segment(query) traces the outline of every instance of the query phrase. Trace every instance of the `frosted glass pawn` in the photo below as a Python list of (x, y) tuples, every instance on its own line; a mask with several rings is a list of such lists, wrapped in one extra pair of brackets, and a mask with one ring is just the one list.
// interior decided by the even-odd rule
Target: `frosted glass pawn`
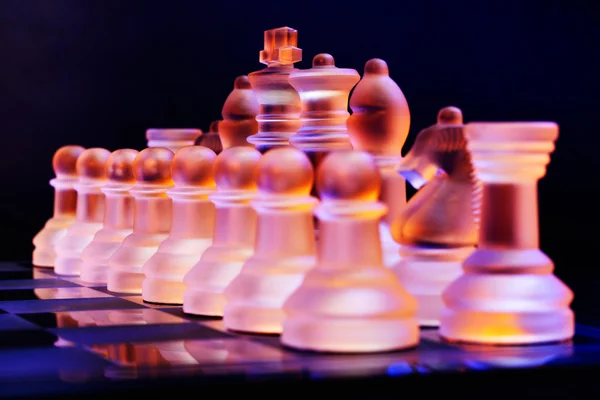
[(103, 226), (105, 196), (100, 189), (106, 182), (106, 161), (111, 154), (108, 150), (100, 148), (92, 148), (83, 151), (77, 160), (76, 166), (78, 181), (73, 185), (77, 193), (77, 201), (76, 220), (68, 229), (65, 235), (56, 243), (55, 250), (56, 254), (55, 267), (55, 273), (59, 275), (80, 276), (82, 251), (92, 241), (94, 236)]
[(386, 62), (380, 59), (371, 59), (366, 63), (363, 78), (356, 86), (350, 99), (350, 107), (353, 112), (347, 120), (348, 133), (354, 150), (367, 151), (374, 157), (382, 177), (382, 185), (379, 199), (388, 207), (388, 212), (382, 218), (380, 225), (380, 235), (385, 267), (391, 267), (400, 261), (399, 246), (394, 240), (390, 231), (390, 226), (395, 219), (404, 209), (406, 205), (406, 183), (403, 177), (397, 174), (396, 167), (401, 159), (401, 151), (408, 135), (410, 124), (410, 113), (406, 98), (400, 88), (389, 76), (389, 70)]
[(34, 249), (32, 256), (32, 262), (35, 267), (53, 268), (54, 266), (56, 255), (54, 247), (57, 242), (66, 234), (67, 228), (75, 222), (76, 216), (77, 193), (73, 187), (74, 183), (78, 180), (76, 168), (76, 163), (78, 158), (85, 149), (83, 147), (74, 145), (60, 147), (53, 156), (52, 162), (55, 178), (50, 181), (50, 185), (54, 188), (54, 209), (53, 216), (46, 222), (44, 226), (36, 235), (33, 239)]
[(213, 176), (213, 165), (217, 155), (211, 150), (202, 146), (189, 146), (181, 149), (175, 154), (171, 164), (171, 173), (175, 186), (167, 191), (167, 195), (172, 199), (172, 216), (169, 236), (161, 243), (157, 250), (143, 266), (144, 279), (142, 290), (142, 298), (148, 302), (168, 304), (183, 304), (185, 290), (184, 277), (200, 258), (206, 249), (212, 244), (214, 228), (215, 208), (208, 196), (215, 191), (215, 182)]
[(416, 315), (417, 301), (404, 289), (391, 270), (383, 266), (378, 226), (379, 220), (386, 212), (386, 206), (377, 201), (381, 180), (376, 163), (368, 153), (356, 151), (341, 151), (328, 154), (318, 169), (317, 186), (321, 195), (321, 203), (315, 208), (315, 215), (319, 218), (320, 234), (316, 267), (308, 272), (302, 284), (289, 298), (284, 305), (285, 315), (281, 340), (283, 344), (294, 348), (325, 352), (378, 352), (414, 347), (419, 343), (419, 330)]
[(95, 235), (92, 241), (82, 252), (81, 280), (88, 283), (107, 284), (108, 270), (108, 260), (116, 251), (124, 240), (133, 230), (134, 200), (129, 191), (135, 183), (133, 172), (133, 162), (138, 153), (135, 149), (121, 149), (113, 152), (108, 159), (106, 165), (108, 182), (100, 189), (105, 196), (105, 208), (103, 226)]
[(194, 145), (195, 141), (200, 138), (203, 134), (202, 130), (193, 128), (151, 128), (146, 131), (147, 146), (148, 148), (157, 147), (162, 147), (170, 150), (174, 153), (184, 147)]
[(417, 315), (421, 326), (439, 326), (440, 313), (443, 306), (442, 294), (448, 285), (462, 274), (462, 263), (475, 248), (478, 233), (481, 198), (481, 186), (475, 175), (470, 155), (467, 149), (461, 110), (455, 107), (444, 107), (438, 114), (437, 123), (419, 132), (411, 149), (398, 165), (398, 172), (419, 190), (409, 201), (403, 213), (396, 218), (392, 225), (391, 231), (394, 238), (400, 245), (401, 259), (393, 268), (403, 285), (417, 300), (419, 305)]
[(216, 205), (215, 233), (212, 245), (203, 253), (201, 258), (185, 277), (186, 290), (183, 305), (183, 312), (190, 314), (209, 316), (222, 316), (226, 302), (225, 289), (240, 272), (245, 261), (253, 254), (256, 234), (256, 213), (249, 203), (258, 194), (255, 174), (255, 170), (262, 154), (252, 147), (232, 147), (225, 150), (216, 158), (214, 169), (217, 191), (208, 197)]
[(136, 184), (129, 190), (134, 199), (134, 219), (133, 232), (125, 238), (122, 244), (110, 258), (108, 262), (109, 269), (107, 283), (107, 289), (112, 292), (122, 293), (141, 294), (144, 277), (142, 267), (158, 249), (160, 243), (168, 237), (171, 225), (171, 217), (172, 201), (165, 192), (173, 186), (171, 175), (171, 163), (174, 153), (166, 148), (157, 147), (141, 150), (134, 160), (133, 169)]
[(251, 202), (258, 214), (256, 243), (253, 256), (245, 262), (240, 273), (226, 289), (226, 305), (224, 311), (224, 324), (227, 329), (238, 331), (269, 334), (280, 333), (284, 315), (282, 307), (286, 299), (301, 283), (305, 274), (315, 263), (315, 242), (312, 210), (318, 201), (309, 195), (313, 182), (314, 173), (309, 158), (301, 151), (289, 146), (270, 150), (263, 155), (258, 165), (258, 180), (259, 196)]
[(451, 341), (507, 345), (540, 343), (572, 339), (574, 332), (574, 314), (570, 308), (573, 292), (553, 274), (554, 264), (539, 248), (537, 181), (544, 176), (558, 135), (558, 126), (551, 122), (484, 123), (468, 123), (465, 127), (467, 143), (477, 177), (483, 183), (480, 228), (477, 249), (463, 262), (464, 273), (447, 287), (443, 294), (444, 308), (441, 313), (440, 336)]
[(264, 49), (259, 53), (260, 62), (268, 66), (264, 69), (250, 73), (248, 77), (259, 104), (259, 112), (256, 118), (258, 125), (258, 132), (248, 137), (247, 141), (253, 145), (262, 153), (272, 148), (289, 145), (289, 138), (296, 133), (301, 126), (299, 117), (301, 110), (301, 104), (299, 95), (289, 83), (288, 78), (294, 70), (294, 63), (301, 61), (302, 57), (302, 50), (297, 47), (298, 41), (298, 31), (288, 27), (283, 27), (264, 31)]

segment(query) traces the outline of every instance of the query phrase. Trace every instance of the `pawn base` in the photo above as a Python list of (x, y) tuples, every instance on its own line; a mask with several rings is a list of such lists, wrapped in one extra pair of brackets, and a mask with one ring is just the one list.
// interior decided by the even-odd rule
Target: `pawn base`
[(223, 291), (210, 292), (206, 291), (188, 291), (185, 292), (183, 300), (183, 309), (184, 313), (194, 315), (214, 317), (223, 317), (225, 306), (227, 302)]
[(56, 255), (53, 249), (37, 248), (33, 251), (32, 258), (32, 262), (33, 266), (40, 268), (50, 269), (54, 268), (55, 261)]
[(53, 268), (55, 264), (56, 253), (55, 252), (54, 247), (66, 233), (68, 228), (75, 222), (75, 218), (57, 218), (53, 217), (48, 220), (40, 232), (34, 237), (33, 242), (35, 247), (32, 256), (32, 264), (37, 267), (46, 268)]
[(142, 285), (144, 278), (143, 273), (126, 272), (115, 270), (108, 270), (107, 289), (111, 292), (117, 293), (138, 294), (142, 294)]
[(284, 322), (281, 340), (282, 344), (296, 349), (323, 352), (348, 353), (366, 353), (391, 351), (411, 348), (417, 346), (419, 342), (419, 331), (416, 319), (412, 318), (400, 319), (368, 318), (346, 319), (308, 318), (291, 318)]
[(442, 293), (447, 287), (463, 273), (462, 263), (475, 248), (471, 247), (451, 248), (431, 248), (403, 245), (400, 251), (401, 261), (393, 266), (393, 270), (405, 289), (416, 298), (418, 304), (417, 319), (421, 327), (438, 327), (440, 323), (440, 315), (443, 308)]
[(81, 267), (81, 273), (80, 277), (81, 281), (88, 283), (99, 284), (107, 284), (108, 276), (108, 267), (106, 263), (96, 264), (92, 264), (88, 262), (82, 262)]
[(239, 274), (245, 261), (252, 255), (253, 251), (252, 247), (239, 247), (214, 245), (207, 249), (200, 260), (188, 273), (185, 277), (186, 291), (183, 306), (184, 313), (206, 316), (217, 316), (222, 317), (227, 300), (225, 296), (225, 289)]
[(144, 264), (156, 253), (161, 242), (167, 238), (168, 234), (152, 234), (138, 233), (134, 232), (125, 238), (122, 244), (109, 260), (108, 265), (109, 265), (107, 289), (112, 292), (122, 293), (141, 294), (144, 277), (143, 268)]
[(154, 279), (145, 277), (142, 284), (142, 296), (144, 301), (154, 303), (174, 305), (182, 305), (184, 300), (185, 284), (181, 281), (169, 281), (161, 279)]
[(224, 310), (224, 325), (228, 330), (247, 333), (262, 334), (280, 334), (282, 331), (282, 324), (285, 316), (282, 308), (266, 308), (254, 306), (245, 306), (237, 304), (228, 304)]
[(57, 275), (74, 276), (79, 276), (81, 267), (81, 256), (83, 251), (92, 241), (95, 235), (102, 227), (103, 223), (77, 221), (71, 225), (65, 234), (56, 245), (56, 256), (54, 270)]
[(81, 279), (83, 282), (99, 284), (107, 284), (108, 274), (108, 261), (113, 254), (117, 251), (125, 238), (132, 233), (131, 230), (117, 230), (104, 228), (97, 232), (92, 241), (83, 251), (81, 257), (82, 261), (81, 270)]

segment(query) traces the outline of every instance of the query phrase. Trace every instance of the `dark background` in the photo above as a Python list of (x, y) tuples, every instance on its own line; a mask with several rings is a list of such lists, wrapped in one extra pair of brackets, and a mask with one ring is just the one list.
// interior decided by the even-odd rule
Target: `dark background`
[(0, 228), (3, 259), (30, 259), (32, 248), (31, 239), (51, 215), (53, 194), (48, 182), (53, 176), (50, 159), (57, 148), (66, 144), (115, 148), (145, 148), (145, 130), (149, 127), (199, 127), (206, 131), (211, 120), (219, 119), (222, 105), (232, 88), (234, 77), (264, 68), (258, 61), (265, 30), (286, 25), (297, 29), (304, 58), (297, 68), (309, 68), (313, 56), (324, 51), (334, 55), (338, 67), (351, 67), (362, 73), (366, 60), (376, 57), (387, 60), (392, 76), (404, 92), (411, 108), (412, 124), (406, 152), (418, 131), (434, 122), (438, 109), (449, 104), (461, 107), (466, 120), (552, 120), (558, 122), (562, 131), (546, 177), (540, 183), (541, 248), (557, 262), (557, 273), (573, 286), (572, 274), (589, 274), (600, 268), (595, 258), (598, 245), (598, 136), (600, 21), (600, 2), (591, 0), (551, 1), (504, 0), (500, 1), (284, 1), (244, 1), (240, 0), (202, 1), (85, 0), (0, 0), (0, 106), (2, 143)]

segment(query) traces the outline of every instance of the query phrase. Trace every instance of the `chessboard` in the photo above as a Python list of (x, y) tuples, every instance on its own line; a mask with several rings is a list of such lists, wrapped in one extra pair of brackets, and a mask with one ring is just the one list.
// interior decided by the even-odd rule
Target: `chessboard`
[[(317, 354), (284, 348), (276, 335), (249, 335), (227, 332), (221, 319), (203, 318), (183, 314), (182, 307), (145, 303), (140, 295), (119, 295), (108, 291), (106, 287), (85, 284), (77, 277), (56, 276), (51, 269), (35, 268), (28, 263), (0, 262), (0, 397), (52, 398), (87, 397), (125, 394), (183, 394), (188, 390), (217, 387), (223, 393), (234, 390), (248, 394), (256, 390), (263, 398), (281, 389), (301, 395), (303, 390), (313, 398), (318, 396), (314, 384), (337, 384), (338, 393), (360, 394), (359, 382), (368, 383), (361, 388), (373, 398), (380, 398), (378, 391), (396, 397), (399, 390), (417, 390), (421, 393), (464, 391), (465, 378), (474, 377), (468, 387), (489, 390), (492, 384), (494, 393), (513, 393), (520, 381), (527, 389), (527, 396), (573, 394), (575, 381), (583, 379), (580, 370), (600, 367), (600, 328), (578, 324), (575, 337), (570, 342), (533, 346), (484, 346), (449, 344), (440, 340), (435, 329), (421, 329), (421, 343), (415, 349), (385, 353), (356, 355)], [(587, 387), (586, 394), (599, 389)], [(383, 392), (390, 385), (398, 388)]]

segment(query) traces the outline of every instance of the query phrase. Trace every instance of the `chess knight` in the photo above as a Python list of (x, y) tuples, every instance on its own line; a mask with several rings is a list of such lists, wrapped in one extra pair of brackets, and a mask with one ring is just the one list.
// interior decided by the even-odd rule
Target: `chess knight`
[(406, 289), (417, 298), (419, 305), (417, 315), (421, 326), (438, 326), (442, 300), (441, 296), (444, 289), (462, 273), (462, 262), (474, 249), (477, 241), (479, 217), (481, 202), (481, 186), (475, 176), (470, 156), (467, 150), (461, 111), (454, 107), (446, 107), (439, 112), (436, 123), (420, 132), (407, 156), (398, 164), (398, 172), (413, 186), (419, 190), (409, 201), (404, 212), (394, 220), (391, 229), (394, 239), (401, 245), (400, 250), (401, 259), (393, 268)]

